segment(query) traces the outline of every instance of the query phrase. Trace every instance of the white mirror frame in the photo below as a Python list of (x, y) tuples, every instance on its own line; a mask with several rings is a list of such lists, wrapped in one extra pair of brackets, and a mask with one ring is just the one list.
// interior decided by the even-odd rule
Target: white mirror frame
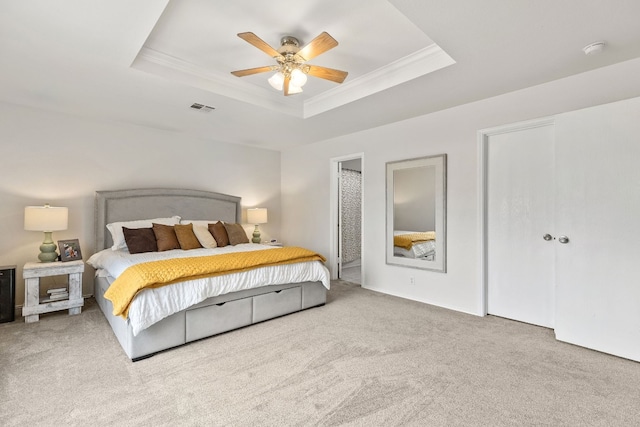
[[(446, 273), (446, 194), (447, 154), (424, 157), (386, 163), (386, 264), (423, 269)], [(435, 221), (436, 243), (436, 255), (434, 261), (403, 257), (394, 255), (394, 171), (425, 166), (432, 166), (436, 167), (435, 178)]]

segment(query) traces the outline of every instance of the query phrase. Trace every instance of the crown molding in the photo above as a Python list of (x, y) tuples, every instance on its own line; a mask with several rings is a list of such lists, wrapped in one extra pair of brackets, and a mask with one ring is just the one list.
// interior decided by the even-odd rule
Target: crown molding
[(245, 83), (235, 77), (206, 69), (159, 51), (143, 47), (134, 61), (131, 67), (159, 76), (257, 106), (273, 110), (300, 118), (309, 118), (392, 87), (451, 65), (456, 62), (435, 43), (414, 53), (339, 86), (303, 101), (299, 98), (285, 97), (268, 89)]
[(147, 47), (143, 47), (131, 67), (172, 80), (178, 80), (188, 85), (202, 89), (224, 96), (265, 108), (274, 110), (302, 118), (302, 101), (294, 98), (285, 98), (279, 93), (243, 82), (236, 77), (204, 69), (196, 65), (164, 53)]
[(449, 55), (435, 43), (418, 51), (342, 85), (318, 95), (304, 102), (304, 110), (303, 117), (308, 118), (360, 99), (446, 67), (456, 63)]

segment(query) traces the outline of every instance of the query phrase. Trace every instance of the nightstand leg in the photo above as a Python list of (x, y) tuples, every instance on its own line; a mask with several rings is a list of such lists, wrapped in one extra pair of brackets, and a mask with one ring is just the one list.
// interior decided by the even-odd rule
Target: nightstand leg
[[(78, 300), (82, 298), (82, 294), (81, 290), (82, 286), (81, 281), (81, 273), (73, 273), (69, 275), (69, 300), (72, 301)], [(69, 315), (76, 315), (81, 313), (81, 307), (75, 307), (69, 309)]]
[(38, 322), (39, 320), (39, 315), (37, 314), (33, 315), (26, 316), (24, 317), (25, 321), (25, 323), (31, 323)]
[[(31, 278), (27, 279), (26, 278), (25, 297), (24, 307), (35, 307), (39, 305), (39, 278)], [(39, 321), (39, 314), (33, 314), (31, 315), (24, 316), (25, 320), (25, 323), (31, 323)]]

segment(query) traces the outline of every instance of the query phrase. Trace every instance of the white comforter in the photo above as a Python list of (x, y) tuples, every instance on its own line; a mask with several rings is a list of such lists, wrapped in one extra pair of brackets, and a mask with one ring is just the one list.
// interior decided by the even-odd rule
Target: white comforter
[(424, 242), (419, 242), (413, 243), (412, 247), (408, 250), (404, 248), (398, 246), (394, 246), (394, 255), (397, 255), (409, 258), (420, 258), (433, 257), (435, 254), (435, 241), (434, 240), (430, 241)]
[[(167, 316), (187, 308), (208, 298), (232, 292), (269, 285), (305, 282), (310, 281), (321, 281), (326, 288), (330, 288), (329, 271), (320, 261), (309, 262), (263, 267), (243, 272), (188, 281), (141, 291), (130, 304), (128, 320), (135, 335)], [(110, 283), (130, 266), (140, 263), (166, 259), (176, 257), (190, 257), (276, 248), (267, 245), (247, 244), (212, 249), (178, 250), (132, 254), (125, 250), (114, 251), (110, 249), (103, 250), (90, 257), (87, 263), (96, 269), (96, 275), (106, 277)]]

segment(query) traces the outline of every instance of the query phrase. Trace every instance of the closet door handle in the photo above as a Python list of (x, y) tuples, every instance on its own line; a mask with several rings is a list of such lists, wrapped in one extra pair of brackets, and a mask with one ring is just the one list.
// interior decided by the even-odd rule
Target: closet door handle
[(558, 241), (563, 244), (567, 244), (569, 242), (569, 238), (566, 236), (563, 235), (558, 238)]
[(549, 241), (553, 239), (553, 237), (549, 234), (548, 233), (543, 235), (543, 239), (546, 241)]

